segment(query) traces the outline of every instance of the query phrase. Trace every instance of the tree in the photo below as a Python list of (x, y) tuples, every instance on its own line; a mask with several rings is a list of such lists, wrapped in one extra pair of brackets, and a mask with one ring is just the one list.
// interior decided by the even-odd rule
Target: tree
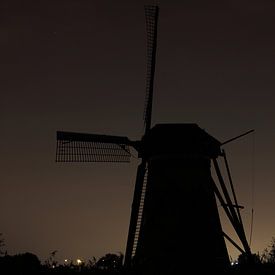
[(4, 257), (0, 257), (0, 269), (2, 273), (0, 274), (15, 274), (26, 275), (37, 274), (40, 272), (41, 266), (40, 262), (37, 256), (31, 253), (27, 253), (12, 255), (14, 256), (6, 255)]
[(5, 247), (5, 242), (3, 236), (2, 232), (1, 234), (0, 232), (0, 256), (6, 254), (6, 250), (4, 253), (3, 247)]
[(275, 264), (275, 237), (272, 237), (272, 239), (269, 246), (264, 251), (262, 255), (262, 260), (264, 263)]
[(120, 255), (109, 253), (99, 259), (96, 264), (96, 267), (99, 269), (111, 271), (117, 271), (121, 270), (123, 263), (123, 254), (121, 253), (118, 254)]
[(56, 259), (56, 253), (59, 251), (55, 250), (51, 252), (50, 255), (46, 261), (45, 260), (45, 265), (49, 268), (55, 268), (58, 264), (57, 260)]

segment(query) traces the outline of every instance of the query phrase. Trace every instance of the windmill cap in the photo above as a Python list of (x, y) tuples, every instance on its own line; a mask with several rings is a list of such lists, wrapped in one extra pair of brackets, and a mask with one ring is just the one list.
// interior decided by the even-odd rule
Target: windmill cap
[(221, 143), (216, 139), (210, 135), (204, 130), (200, 128), (197, 124), (191, 123), (186, 123), (184, 124), (159, 124), (155, 125), (143, 139), (144, 147), (143, 146), (144, 152), (143, 152), (146, 157), (151, 157), (155, 155), (164, 154), (173, 154), (192, 155), (200, 156), (210, 158), (215, 158), (221, 154), (221, 150), (220, 149)]

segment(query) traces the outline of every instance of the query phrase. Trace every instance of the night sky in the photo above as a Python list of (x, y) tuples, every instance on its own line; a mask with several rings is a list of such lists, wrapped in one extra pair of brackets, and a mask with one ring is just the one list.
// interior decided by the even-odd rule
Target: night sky
[[(32, 252), (43, 261), (55, 249), (59, 260), (98, 257), (108, 253), (125, 252), (129, 220), (138, 159), (132, 158), (131, 164), (89, 163), (55, 163), (56, 130), (122, 135), (134, 140), (140, 139), (143, 133), (143, 113), (145, 93), (146, 59), (146, 41), (144, 5), (152, 2), (133, 0), (65, 0), (23, 0), (2, 0), (0, 6), (1, 101), (0, 106), (1, 138), (0, 228), (9, 254)], [(228, 158), (239, 203), (245, 207), (241, 212), (248, 239), (250, 238), (251, 210), (255, 209), (251, 245), (252, 251), (261, 253), (275, 235), (275, 160), (275, 107), (275, 0), (190, 1), (162, 0), (160, 4), (158, 46), (152, 123), (196, 123), (221, 142), (255, 128), (255, 132), (224, 146)], [(237, 241), (227, 220), (222, 217), (224, 230)], [(229, 254), (234, 258), (240, 253), (228, 243)]]

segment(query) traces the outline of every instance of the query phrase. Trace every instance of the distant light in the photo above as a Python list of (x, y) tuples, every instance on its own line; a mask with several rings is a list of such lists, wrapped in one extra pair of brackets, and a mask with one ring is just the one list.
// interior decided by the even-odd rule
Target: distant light
[(64, 262), (67, 263), (68, 261), (68, 259), (65, 259)]
[(82, 260), (81, 259), (77, 259), (76, 261), (79, 266), (82, 262)]

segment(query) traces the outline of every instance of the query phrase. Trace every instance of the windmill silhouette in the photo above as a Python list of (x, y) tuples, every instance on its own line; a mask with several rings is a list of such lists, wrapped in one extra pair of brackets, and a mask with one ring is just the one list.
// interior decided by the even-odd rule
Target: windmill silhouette
[[(144, 118), (145, 130), (141, 140), (133, 141), (125, 136), (120, 136), (78, 133), (57, 131), (56, 162), (129, 162), (131, 157), (130, 148), (135, 148), (141, 161), (138, 167), (133, 198), (124, 265), (129, 270), (133, 270), (138, 274), (181, 274), (183, 264), (192, 268), (194, 274), (205, 272), (222, 272), (229, 267), (229, 259), (225, 239), (232, 243), (241, 253), (250, 256), (251, 252), (246, 237), (236, 197), (225, 152), (221, 147), (227, 143), (251, 132), (251, 131), (221, 143), (202, 129), (196, 124), (157, 124), (151, 128), (153, 94), (157, 41), (157, 30), (159, 9), (158, 5), (146, 5), (145, 10), (147, 37), (147, 62), (146, 95)], [(241, 247), (222, 230), (216, 200), (221, 204), (243, 247)], [(230, 185), (230, 193), (227, 188), (218, 164), (218, 157), (224, 159)], [(213, 163), (219, 185), (214, 182), (211, 173), (211, 163)]]

